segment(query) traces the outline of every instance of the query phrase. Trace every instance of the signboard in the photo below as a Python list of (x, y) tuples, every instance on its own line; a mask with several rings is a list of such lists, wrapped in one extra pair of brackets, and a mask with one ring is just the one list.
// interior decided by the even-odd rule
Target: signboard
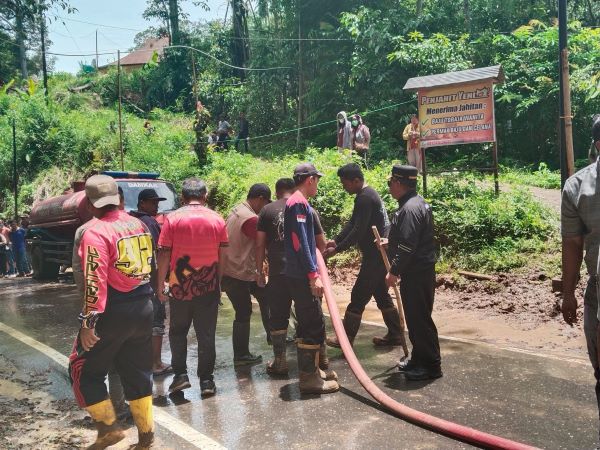
[(426, 89), (427, 88), (418, 89), (419, 115), (421, 138), (421, 147), (425, 148), (458, 144), (492, 142), (496, 141), (494, 110), (493, 85), (491, 80), (475, 82), (453, 86), (444, 86)]

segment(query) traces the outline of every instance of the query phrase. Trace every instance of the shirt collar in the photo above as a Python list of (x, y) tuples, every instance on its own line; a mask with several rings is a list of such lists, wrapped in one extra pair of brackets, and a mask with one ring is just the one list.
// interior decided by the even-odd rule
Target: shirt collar
[(400, 208), (410, 199), (416, 196), (417, 194), (416, 190), (412, 190), (408, 192), (405, 195), (398, 199), (398, 203)]

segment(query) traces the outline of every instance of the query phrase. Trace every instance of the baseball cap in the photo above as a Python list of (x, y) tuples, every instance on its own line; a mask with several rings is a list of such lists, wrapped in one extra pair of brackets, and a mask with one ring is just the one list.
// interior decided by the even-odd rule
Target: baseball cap
[(596, 114), (593, 118), (592, 133), (592, 138), (594, 142), (600, 141), (600, 114)]
[(150, 189), (144, 189), (138, 193), (138, 203), (142, 201), (149, 200), (156, 200), (163, 201), (167, 199), (164, 197), (160, 197), (157, 193), (155, 189), (154, 189), (148, 188)]
[(94, 207), (99, 208), (109, 205), (119, 206), (120, 200), (118, 192), (118, 186), (116, 182), (112, 177), (105, 175), (94, 175), (86, 180), (85, 187), (86, 196)]
[(296, 166), (294, 170), (294, 178), (302, 176), (317, 176), (322, 178), (323, 174), (317, 170), (313, 164), (306, 162), (307, 163), (302, 163)]
[(256, 183), (250, 187), (247, 197), (249, 199), (257, 198), (261, 197), (271, 202), (271, 191), (269, 187), (263, 183)]

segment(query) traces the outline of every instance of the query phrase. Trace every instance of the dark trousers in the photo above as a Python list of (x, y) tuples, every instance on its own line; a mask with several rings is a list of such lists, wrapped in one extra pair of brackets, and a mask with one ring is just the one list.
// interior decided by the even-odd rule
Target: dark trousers
[(6, 249), (5, 251), (4, 246), (1, 247), (4, 247), (0, 249), (0, 275), (7, 275), (8, 273), (8, 263)]
[(30, 272), (30, 268), (27, 260), (26, 253), (25, 249), (20, 249), (18, 250), (14, 249), (14, 255), (17, 272), (21, 275), (26, 274)]
[(600, 415), (600, 365), (598, 359), (598, 344), (597, 331), (599, 323), (597, 317), (598, 299), (596, 287), (597, 277), (590, 277), (585, 291), (584, 300), (584, 331), (588, 351), (588, 355), (593, 369), (596, 382), (595, 387), (598, 409)]
[(160, 301), (156, 295), (152, 295), (153, 313), (153, 317), (152, 336), (164, 336), (165, 332), (166, 308), (164, 303)]
[(225, 275), (222, 280), (222, 289), (225, 291), (233, 306), (235, 311), (235, 322), (249, 322), (252, 314), (252, 306), (251, 297), (254, 296), (258, 302), (264, 329), (268, 336), (270, 335), (269, 318), (269, 310), (265, 294), (265, 288), (258, 287), (257, 282), (239, 280)]
[(380, 310), (396, 307), (385, 283), (385, 279), (387, 272), (381, 256), (380, 253), (364, 254), (362, 260), (359, 272), (351, 293), (351, 300), (346, 310), (361, 316), (366, 306), (372, 297), (374, 297), (377, 305)]
[(411, 360), (424, 367), (433, 368), (439, 367), (441, 360), (437, 329), (431, 317), (434, 303), (435, 283), (435, 268), (433, 267), (424, 270), (401, 275), (400, 290), (407, 324), (409, 331), (409, 338), (413, 346)]
[(69, 360), (69, 374), (72, 386), (77, 401), (83, 408), (100, 402), (109, 398), (105, 382), (107, 375), (113, 364), (121, 379), (126, 400), (135, 400), (152, 394), (152, 354), (151, 339), (153, 310), (150, 296), (138, 298), (134, 301), (112, 302), (109, 297), (106, 309), (96, 324), (96, 334), (101, 338), (89, 352), (84, 351), (78, 337)]
[(323, 343), (325, 339), (325, 325), (324, 318), (321, 306), (321, 299), (312, 295), (308, 279), (302, 279), (290, 277), (286, 277), (289, 292), (290, 292), (295, 305), (296, 314), (298, 322), (297, 333), (297, 337), (301, 339), (307, 344), (319, 345)]
[(267, 303), (269, 307), (270, 319), (270, 327), (271, 331), (288, 329), (292, 299), (292, 297), (285, 275), (270, 275), (266, 288), (266, 293)]
[(245, 152), (246, 153), (248, 153), (248, 136), (246, 135), (238, 135), (235, 140), (235, 147), (236, 151), (238, 150), (238, 146), (240, 141), (243, 141)]
[(187, 337), (190, 327), (193, 323), (198, 345), (198, 361), (197, 374), (201, 381), (212, 380), (216, 356), (215, 339), (220, 293), (218, 290), (199, 297), (195, 297), (191, 301), (170, 299), (170, 317), (169, 338), (172, 357), (171, 364), (176, 375), (187, 374)]

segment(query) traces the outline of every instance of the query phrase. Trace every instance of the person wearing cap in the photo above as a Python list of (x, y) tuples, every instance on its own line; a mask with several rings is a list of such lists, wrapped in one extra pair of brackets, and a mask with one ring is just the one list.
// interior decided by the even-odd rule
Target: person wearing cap
[[(114, 407), (118, 420), (125, 424), (132, 417), (128, 406), (125, 401), (125, 397), (121, 380), (117, 371), (113, 364), (110, 368), (108, 374), (108, 385), (109, 395)], [(97, 219), (93, 217), (76, 230), (74, 240), (71, 265), (74, 281), (77, 289), (77, 293), (83, 304), (85, 299), (84, 274), (79, 251), (81, 240), (87, 228), (94, 224)], [(119, 185), (118, 192), (120, 201), (118, 209), (124, 211), (124, 195), (121, 187)]]
[[(286, 351), (287, 335), (290, 316), (292, 312), (292, 294), (289, 290), (285, 275), (284, 224), (284, 215), (286, 202), (296, 189), (294, 180), (289, 178), (282, 178), (277, 181), (275, 187), (277, 200), (265, 206), (260, 212), (257, 227), (256, 250), (256, 280), (259, 287), (266, 286), (265, 294), (269, 308), (270, 331), (275, 359), (267, 364), (266, 370), (269, 375), (286, 375), (289, 369), (287, 362)], [(317, 212), (312, 208), (316, 245), (319, 250), (324, 251), (326, 244), (322, 227)], [(320, 361), (320, 368), (329, 373), (329, 363), (326, 352), (326, 347), (322, 345)], [(265, 255), (268, 262), (268, 283), (266, 283), (263, 265), (265, 260)]]
[[(386, 236), (390, 225), (386, 209), (378, 193), (365, 183), (363, 172), (358, 164), (350, 163), (339, 168), (337, 173), (344, 190), (351, 195), (356, 195), (353, 212), (349, 221), (335, 238), (327, 243), (326, 257), (330, 257), (337, 253), (346, 251), (356, 244), (359, 248), (362, 256), (361, 267), (355, 283), (352, 289), (350, 301), (344, 316), (344, 327), (349, 340), (352, 343), (360, 328), (362, 315), (367, 304), (374, 296), (377, 306), (381, 312), (388, 331), (384, 337), (373, 337), (373, 345), (378, 346), (397, 346), (402, 345), (402, 332), (398, 311), (385, 283), (386, 269), (378, 248), (374, 241), (372, 227), (376, 226), (381, 236)], [(327, 345), (339, 348), (340, 344), (336, 336), (327, 339)]]
[(235, 310), (235, 316), (233, 324), (232, 338), (234, 357), (234, 365), (241, 365), (254, 364), (262, 361), (262, 356), (253, 354), (249, 351), (250, 321), (252, 310), (251, 296), (255, 297), (258, 301), (264, 328), (267, 335), (267, 340), (270, 341), (269, 318), (268, 306), (266, 302), (264, 288), (257, 285), (256, 280), (257, 271), (255, 258), (258, 215), (266, 204), (271, 203), (271, 192), (269, 187), (261, 182), (251, 186), (247, 195), (247, 199), (233, 208), (226, 221), (230, 249), (224, 261), (224, 274), (222, 285)]
[(206, 207), (207, 187), (201, 179), (189, 178), (183, 182), (181, 198), (183, 206), (167, 215), (164, 220), (159, 240), (158, 265), (158, 281), (168, 279), (169, 286), (168, 293), (162, 290), (157, 293), (162, 302), (169, 300), (170, 315), (169, 336), (174, 376), (169, 388), (170, 393), (181, 391), (191, 387), (187, 371), (187, 338), (190, 327), (193, 323), (198, 346), (197, 375), (200, 381), (201, 397), (213, 396), (217, 392), (213, 374), (216, 357), (215, 341), (217, 318), (221, 292), (220, 281), (222, 274), (222, 262), (228, 247), (228, 239), (225, 221), (220, 215)]
[(437, 330), (432, 318), (435, 289), (435, 277), (436, 249), (434, 241), (432, 209), (416, 191), (418, 172), (414, 166), (394, 165), (388, 183), (390, 195), (398, 201), (399, 208), (393, 213), (388, 241), (388, 254), (391, 266), (386, 277), (386, 286), (391, 287), (400, 282), (400, 291), (403, 303), (410, 340), (412, 344), (411, 358), (400, 362), (398, 366), (408, 380), (424, 380), (442, 377), (440, 350)]
[(94, 175), (87, 180), (85, 189), (89, 210), (95, 218), (85, 229), (81, 237), (78, 253), (83, 265), (84, 306), (79, 318), (81, 325), (69, 362), (69, 375), (77, 402), (89, 412), (99, 432), (93, 448), (103, 448), (121, 441), (125, 436), (117, 421), (114, 407), (109, 397), (105, 383), (106, 377), (113, 363), (122, 381), (125, 395), (138, 431), (139, 442), (137, 448), (149, 448), (153, 442), (152, 381), (151, 339), (153, 310), (151, 301), (152, 291), (150, 280), (154, 253), (151, 235), (142, 222), (119, 209), (120, 199), (117, 185), (113, 178), (105, 175)]
[[(598, 353), (600, 349), (599, 338), (600, 329), (598, 318), (599, 279), (600, 215), (600, 162), (596, 161), (568, 178), (563, 189), (561, 207), (562, 263), (562, 312), (565, 322), (570, 325), (576, 324), (578, 320), (577, 310), (578, 304), (575, 292), (579, 279), (581, 264), (584, 259), (589, 277), (584, 297), (583, 326), (587, 344), (588, 354), (594, 373), (596, 382), (595, 389), (598, 407), (600, 413), (600, 367)], [(593, 117), (592, 130), (592, 153), (600, 153), (600, 115)]]
[(418, 116), (415, 114), (411, 114), (410, 123), (405, 126), (403, 133), (403, 139), (406, 141), (407, 157), (408, 164), (417, 168), (420, 174), (422, 171), (422, 156), (420, 142), (420, 129)]
[[(153, 358), (153, 376), (164, 376), (172, 372), (171, 365), (163, 363), (161, 358), (163, 338), (165, 331), (165, 327), (166, 313), (165, 304), (158, 299), (157, 292), (162, 288), (159, 285), (156, 269), (152, 271), (151, 278), (152, 287), (155, 293), (152, 298), (154, 310), (154, 315), (152, 336)], [(161, 230), (161, 227), (155, 218), (158, 212), (160, 202), (167, 199), (158, 195), (155, 189), (148, 188), (140, 191), (138, 197), (137, 210), (129, 212), (131, 215), (141, 220), (147, 227), (152, 235), (154, 247), (158, 249), (158, 242)]]
[(314, 226), (313, 208), (309, 204), (307, 199), (316, 196), (319, 180), (323, 175), (310, 163), (302, 163), (295, 167), (293, 176), (297, 190), (287, 199), (284, 215), (284, 229), (285, 273), (288, 288), (294, 302), (298, 321), (297, 338), (297, 351), (300, 392), (304, 394), (320, 394), (336, 392), (339, 388), (334, 371), (328, 374), (320, 370), (321, 353), (325, 339), (325, 324), (321, 304), (323, 293), (323, 285), (320, 278), (317, 265), (317, 250)]

